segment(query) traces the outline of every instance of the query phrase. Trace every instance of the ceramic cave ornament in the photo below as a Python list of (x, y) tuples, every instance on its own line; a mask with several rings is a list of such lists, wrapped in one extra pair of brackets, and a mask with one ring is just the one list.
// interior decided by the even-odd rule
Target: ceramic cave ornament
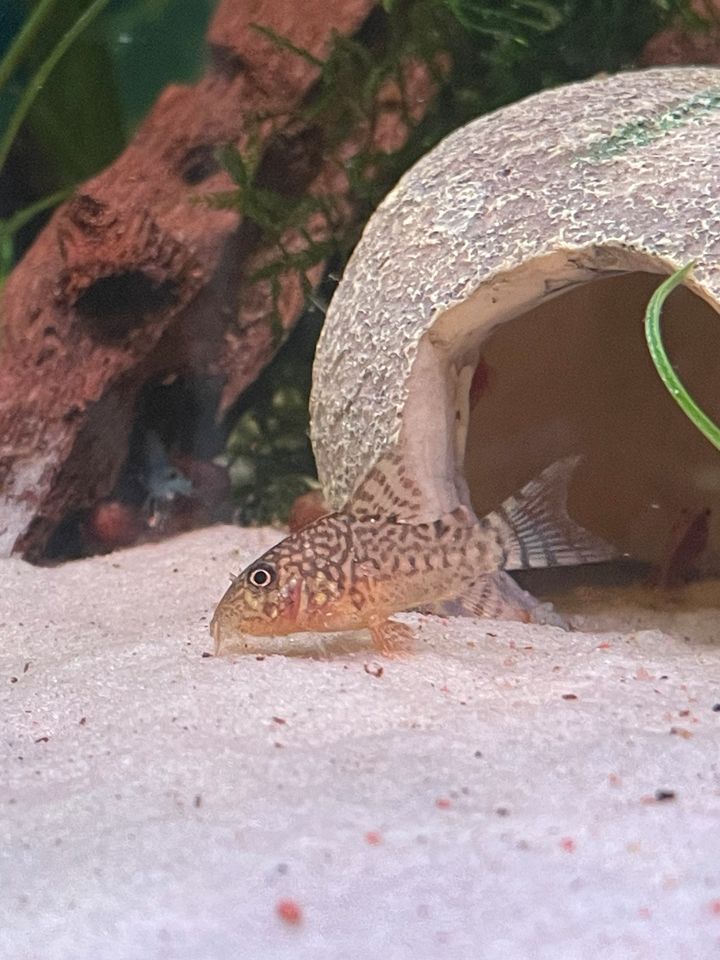
[(716, 422), (720, 413), (720, 69), (665, 68), (619, 74), (546, 91), (482, 117), (451, 134), (402, 178), (368, 223), (330, 307), (317, 351), (311, 407), (313, 444), (326, 497), (333, 509), (342, 505), (385, 450), (396, 449), (419, 488), (428, 517), (438, 517), (462, 503), (483, 515), (558, 458), (582, 454), (571, 488), (570, 509), (578, 521), (640, 559), (660, 564), (690, 516), (710, 509), (709, 535), (700, 566), (719, 569), (720, 461), (716, 452), (678, 410), (655, 374), (644, 341), (642, 313), (661, 279), (692, 260), (696, 269), (663, 309), (666, 346), (689, 391)]

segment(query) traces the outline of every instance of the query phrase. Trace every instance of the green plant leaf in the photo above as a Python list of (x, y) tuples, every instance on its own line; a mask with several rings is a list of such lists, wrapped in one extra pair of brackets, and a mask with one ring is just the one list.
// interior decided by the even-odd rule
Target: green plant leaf
[(571, 5), (565, 0), (518, 0), (495, 2), (491, 0), (444, 0), (460, 22), (469, 30), (488, 34), (496, 38), (509, 37), (517, 42), (528, 43), (527, 32), (549, 32), (560, 26), (567, 17)]
[(31, 48), (36, 36), (42, 28), (59, 0), (40, 0), (29, 15), (24, 24), (0, 62), (0, 91), (1, 91)]
[[(12, 216), (0, 221), (0, 293), (14, 264), (15, 254), (15, 234), (36, 216), (64, 201), (72, 191), (68, 188), (54, 193), (38, 200), (16, 212)], [(0, 326), (3, 319), (0, 315)]]
[(295, 54), (313, 65), (321, 68), (324, 64), (323, 61), (313, 55), (308, 51), (291, 42), (288, 38), (282, 36), (272, 29), (261, 24), (255, 23), (250, 25), (252, 29), (266, 37), (275, 45), (280, 49), (286, 50)]
[(680, 285), (684, 282), (695, 265), (691, 262), (673, 274), (659, 286), (649, 301), (645, 315), (645, 332), (650, 355), (658, 373), (670, 394), (697, 429), (720, 451), (720, 429), (705, 413), (692, 398), (678, 377), (666, 352), (662, 341), (660, 325), (662, 308), (668, 296)]
[(20, 99), (0, 140), (0, 171), (4, 166), (9, 152), (20, 128), (27, 115), (54, 69), (75, 41), (107, 5), (110, 0), (94, 0), (75, 21), (59, 40), (37, 69), (26, 86)]

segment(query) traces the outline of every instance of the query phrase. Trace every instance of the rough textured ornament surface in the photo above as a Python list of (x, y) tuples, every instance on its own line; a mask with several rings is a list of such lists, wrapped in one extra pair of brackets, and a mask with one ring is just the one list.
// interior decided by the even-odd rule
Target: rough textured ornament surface
[[(541, 93), (472, 122), (449, 136), (405, 175), (371, 219), (353, 255), (329, 311), (317, 353), (312, 401), (312, 435), (320, 476), (331, 506), (340, 506), (383, 449), (398, 440), (409, 408), (435, 403), (431, 389), (414, 394), (411, 373), (430, 330), (450, 358), (459, 329), (439, 323), (445, 312), (481, 295), (475, 320), (477, 344), (494, 325), (573, 285), (599, 275), (638, 270), (665, 274), (692, 259), (696, 261), (692, 290), (713, 305), (720, 295), (720, 232), (720, 166), (716, 145), (720, 136), (720, 70), (713, 68), (661, 68), (596, 79)], [(522, 267), (532, 275), (527, 295), (505, 296), (517, 279), (508, 275)], [(420, 473), (419, 482), (432, 485), (432, 477)]]

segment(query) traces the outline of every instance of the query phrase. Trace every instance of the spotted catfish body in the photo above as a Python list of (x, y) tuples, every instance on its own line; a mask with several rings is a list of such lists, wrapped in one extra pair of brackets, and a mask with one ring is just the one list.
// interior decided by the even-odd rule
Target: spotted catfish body
[(480, 520), (464, 505), (432, 521), (421, 519), (422, 496), (397, 454), (387, 454), (371, 471), (344, 509), (321, 517), (277, 544), (235, 578), (217, 608), (211, 626), (217, 654), (231, 648), (260, 649), (257, 638), (285, 636), (306, 631), (330, 632), (368, 628), (378, 651), (390, 656), (408, 647), (411, 633), (407, 626), (391, 619), (394, 613), (417, 608), (443, 612), (445, 601), (453, 601), (456, 612), (528, 620), (534, 602), (501, 570), (586, 562), (607, 558), (615, 552), (574, 523), (565, 510), (567, 484), (577, 458), (558, 461), (493, 513)]

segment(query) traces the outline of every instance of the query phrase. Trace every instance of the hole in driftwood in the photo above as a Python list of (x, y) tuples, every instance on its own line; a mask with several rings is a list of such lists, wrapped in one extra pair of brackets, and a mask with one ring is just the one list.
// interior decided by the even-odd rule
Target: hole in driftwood
[(140, 270), (133, 270), (99, 278), (78, 296), (75, 306), (76, 312), (91, 325), (93, 333), (99, 340), (109, 342), (121, 340), (127, 336), (133, 328), (141, 325), (146, 318), (172, 307), (177, 302), (177, 284), (171, 280), (159, 283)]
[(306, 189), (307, 185), (316, 175), (321, 165), (324, 146), (322, 130), (317, 126), (310, 126), (280, 131), (271, 138), (266, 147), (255, 180), (255, 186), (289, 197), (299, 196)]
[(211, 57), (213, 69), (228, 79), (231, 80), (246, 70), (246, 64), (240, 55), (231, 47), (220, 44), (210, 44), (209, 50)]
[(208, 144), (199, 144), (188, 150), (180, 161), (180, 173), (185, 183), (189, 185), (198, 185), (219, 171), (220, 165), (217, 159), (214, 145)]
[[(78, 436), (77, 453), (68, 462), (77, 475), (69, 476), (67, 481), (80, 488), (82, 474), (78, 466), (104, 453), (109, 465), (97, 474), (113, 480), (88, 498), (82, 508), (69, 512), (53, 530), (43, 553), (33, 552), (31, 560), (53, 563), (131, 545), (149, 539), (160, 539), (170, 534), (232, 517), (233, 506), (227, 470), (211, 461), (223, 449), (228, 431), (214, 419), (221, 385), (212, 378), (167, 375), (146, 383), (130, 408), (122, 409), (118, 397), (128, 401), (133, 395), (126, 385), (100, 399), (88, 428)], [(128, 452), (122, 466), (108, 459), (108, 445)], [(117, 414), (122, 420), (113, 424), (112, 417)]]

